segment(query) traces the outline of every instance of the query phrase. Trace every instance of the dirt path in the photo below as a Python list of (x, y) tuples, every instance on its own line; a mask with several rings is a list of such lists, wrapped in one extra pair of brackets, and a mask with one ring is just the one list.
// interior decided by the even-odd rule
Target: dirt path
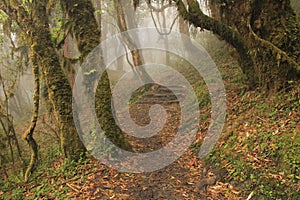
[[(177, 160), (172, 164), (162, 169), (153, 172), (137, 174), (121, 173), (114, 169), (110, 169), (94, 160), (89, 163), (88, 168), (96, 170), (83, 179), (79, 179), (68, 184), (73, 191), (69, 194), (76, 199), (133, 199), (137, 200), (164, 199), (221, 199), (237, 199), (237, 193), (230, 184), (226, 183), (217, 182), (217, 177), (208, 169), (203, 170), (201, 161), (197, 157), (191, 150), (188, 150)], [(180, 107), (175, 95), (171, 91), (164, 87), (160, 87), (155, 90), (151, 90), (138, 99), (130, 109), (131, 116), (134, 122), (139, 125), (144, 126), (150, 123), (149, 108), (155, 104), (159, 104), (163, 106), (167, 113), (167, 119), (163, 128), (155, 136), (144, 139), (138, 139), (133, 137), (129, 137), (130, 142), (135, 152), (147, 152), (156, 150), (161, 148), (170, 142), (175, 135), (179, 127), (180, 117)], [(202, 133), (199, 132), (198, 137), (202, 137)], [(184, 88), (175, 88), (179, 90)]]

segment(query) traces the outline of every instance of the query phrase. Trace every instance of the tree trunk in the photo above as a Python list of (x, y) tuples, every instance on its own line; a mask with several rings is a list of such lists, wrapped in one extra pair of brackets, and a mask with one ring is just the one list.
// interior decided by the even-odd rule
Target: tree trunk
[[(91, 1), (87, 0), (78, 1), (74, 0), (64, 0), (63, 4), (70, 19), (74, 24), (73, 29), (77, 42), (78, 48), (81, 54), (81, 60), (83, 61), (90, 52), (100, 44), (101, 38), (101, 18), (102, 17), (98, 16), (98, 23), (100, 26), (98, 29), (96, 18), (94, 16), (94, 9)], [(115, 144), (120, 147), (124, 149), (130, 149), (128, 143), (124, 140), (124, 135), (121, 130), (116, 123), (114, 119), (112, 110), (111, 105), (111, 91), (109, 78), (106, 70), (105, 70), (98, 84), (96, 92), (96, 110), (99, 123), (108, 138)], [(102, 57), (100, 60), (102, 67), (105, 67), (105, 64)], [(84, 72), (90, 73), (92, 69), (83, 69), (83, 73)], [(88, 83), (91, 77), (86, 77)]]
[[(33, 107), (33, 112), (30, 125), (23, 135), (23, 139), (26, 140), (27, 143), (31, 149), (31, 156), (30, 161), (25, 173), (24, 178), (25, 182), (27, 182), (30, 175), (35, 170), (38, 159), (38, 146), (34, 138), (33, 137), (34, 130), (35, 130), (38, 119), (39, 114), (40, 96), (40, 79), (39, 66), (35, 65), (33, 66), (34, 84)], [(37, 58), (34, 54), (30, 57), (35, 60)]]
[(29, 19), (27, 20), (18, 21), (22, 26), (27, 28), (27, 32), (30, 37), (28, 37), (28, 44), (31, 48), (31, 54), (38, 58), (32, 60), (33, 65), (40, 66), (42, 70), (46, 84), (47, 85), (49, 98), (53, 106), (56, 119), (57, 119), (60, 131), (61, 148), (65, 157), (76, 160), (84, 153), (85, 149), (78, 135), (74, 124), (72, 110), (72, 94), (70, 85), (62, 70), (56, 50), (51, 38), (49, 24), (46, 13), (45, 2), (41, 1), (35, 1), (32, 5), (32, 23)]
[(289, 0), (279, 1), (272, 0), (262, 1), (257, 0), (252, 2), (241, 0), (228, 2), (228, 1), (219, 1), (221, 21), (208, 17), (202, 13), (197, 2), (193, 0), (188, 0), (189, 8), (188, 12), (182, 1), (177, 1), (178, 9), (182, 16), (196, 26), (212, 31), (217, 34), (235, 48), (239, 54), (239, 60), (243, 71), (249, 80), (250, 86), (254, 86), (258, 83), (261, 88), (266, 91), (277, 91), (285, 87), (288, 80), (295, 78), (299, 78), (299, 68), (300, 36), (299, 25), (291, 8)]
[[(131, 38), (129, 34), (125, 33), (128, 31), (127, 23), (126, 22), (125, 15), (123, 7), (121, 0), (114, 0), (114, 3), (117, 14), (117, 23), (119, 28), (121, 32), (125, 32), (123, 35), (123, 37), (124, 41), (130, 50), (131, 52), (134, 67), (140, 79), (145, 83), (153, 82), (152, 78), (149, 75), (143, 66), (145, 62), (144, 61), (143, 56), (141, 51), (138, 47), (135, 41)], [(132, 20), (132, 26), (136, 26), (136, 22), (133, 21), (136, 19), (129, 19)], [(136, 38), (138, 37), (137, 35)]]
[(272, 90), (277, 91), (283, 88), (285, 88), (288, 80), (296, 78), (299, 73), (297, 69), (300, 62), (300, 31), (296, 16), (290, 5), (290, 1), (288, 0), (279, 1), (271, 0), (262, 1), (256, 0), (251, 3), (249, 2), (240, 0), (223, 5), (223, 22), (227, 22), (231, 26), (236, 27), (237, 29), (243, 37), (254, 63), (256, 75), (258, 75), (260, 88), (261, 86), (263, 90)]
[(85, 152), (85, 148), (82, 143), (77, 132), (73, 119), (72, 108), (72, 93), (71, 88), (67, 79), (63, 72), (55, 46), (52, 40), (50, 31), (49, 22), (46, 10), (47, 0), (33, 1), (25, 6), (29, 10), (25, 10), (24, 6), (13, 0), (8, 2), (0, 1), (0, 9), (8, 14), (19, 26), (26, 36), (26, 41), (31, 51), (31, 59), (33, 66), (38, 66), (42, 71), (47, 88), (49, 98), (53, 106), (55, 116), (57, 120), (59, 127), (61, 143), (61, 148), (65, 157), (76, 161)]
[(243, 71), (247, 78), (248, 83), (251, 88), (255, 86), (257, 81), (257, 78), (255, 74), (253, 66), (254, 66), (252, 59), (248, 53), (248, 49), (244, 42), (242, 37), (239, 32), (219, 21), (205, 15), (201, 10), (199, 6), (199, 3), (193, 0), (188, 0), (189, 11), (186, 9), (186, 5), (180, 0), (176, 2), (179, 12), (185, 20), (187, 20), (196, 27), (200, 27), (209, 30), (218, 35), (223, 39), (230, 44), (235, 48), (236, 48), (239, 54), (239, 59), (242, 71)]

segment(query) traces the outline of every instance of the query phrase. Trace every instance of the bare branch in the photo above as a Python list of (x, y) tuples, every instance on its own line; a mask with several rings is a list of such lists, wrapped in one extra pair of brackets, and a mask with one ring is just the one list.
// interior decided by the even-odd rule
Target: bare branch
[(160, 8), (154, 7), (151, 3), (151, 1), (147, 1), (148, 8), (153, 11), (156, 12), (162, 12), (166, 9), (174, 6), (176, 5), (172, 3), (172, 2), (168, 4), (164, 5), (163, 4)]

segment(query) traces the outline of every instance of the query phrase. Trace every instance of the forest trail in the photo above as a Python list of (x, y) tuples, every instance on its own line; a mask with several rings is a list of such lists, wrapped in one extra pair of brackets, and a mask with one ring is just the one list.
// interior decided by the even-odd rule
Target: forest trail
[[(227, 120), (221, 137), (213, 153), (209, 155), (205, 163), (198, 158), (199, 145), (204, 137), (210, 122), (210, 107), (207, 103), (209, 99), (203, 88), (202, 84), (192, 71), (188, 71), (187, 75), (199, 97), (201, 118), (195, 140), (180, 158), (164, 168), (152, 172), (135, 174), (120, 172), (116, 169), (108, 167), (90, 155), (76, 163), (69, 163), (65, 161), (58, 147), (58, 141), (54, 141), (56, 127), (49, 128), (45, 124), (55, 125), (49, 121), (40, 121), (38, 127), (39, 146), (41, 147), (41, 163), (27, 184), (20, 175), (8, 180), (0, 191), (0, 198), (7, 196), (15, 197), (3, 199), (101, 199), (131, 200), (166, 199), (175, 200), (222, 199), (251, 199), (256, 198), (258, 192), (267, 192), (263, 190), (259, 190), (258, 186), (245, 188), (245, 184), (255, 184), (259, 181), (264, 185), (268, 184), (272, 186), (271, 191), (299, 191), (299, 184), (290, 180), (290, 166), (297, 168), (297, 164), (280, 166), (278, 160), (283, 154), (286, 164), (299, 160), (299, 137), (296, 137), (299, 132), (299, 102), (300, 94), (299, 87), (292, 88), (286, 95), (270, 97), (267, 105), (265, 101), (265, 94), (258, 91), (246, 91), (239, 72), (235, 62), (229, 59), (219, 64), (226, 88), (227, 110)], [(135, 152), (148, 152), (157, 150), (169, 143), (174, 137), (178, 128), (178, 118), (181, 110), (175, 97), (169, 90), (161, 87), (156, 90), (151, 90), (130, 101), (130, 111), (132, 120), (138, 125), (146, 125), (150, 122), (149, 108), (155, 104), (163, 105), (167, 113), (167, 119), (163, 128), (155, 136), (144, 139), (129, 138)], [(276, 187), (278, 180), (282, 181), (281, 189)], [(24, 124), (18, 132), (24, 132)], [(134, 158), (131, 165), (134, 166)], [(280, 173), (284, 170), (285, 174)]]
[[(202, 165), (202, 161), (197, 158), (197, 154), (189, 148), (180, 158), (170, 165), (157, 171), (137, 174), (125, 173), (121, 173), (114, 169), (109, 168), (99, 163), (93, 159), (87, 164), (83, 170), (88, 170), (88, 174), (85, 179), (78, 179), (67, 183), (71, 189), (70, 196), (76, 199), (135, 199), (133, 200), (152, 199), (184, 199), (188, 200), (197, 199), (225, 199), (230, 198), (238, 199), (239, 192), (229, 183), (223, 183), (217, 180), (217, 176), (209, 169), (203, 169)], [(169, 143), (175, 135), (179, 127), (180, 117), (180, 108), (178, 100), (172, 91), (179, 91), (185, 89), (175, 86), (169, 89), (160, 85), (156, 89), (151, 89), (141, 95), (137, 100), (130, 108), (130, 113), (134, 122), (139, 125), (144, 126), (150, 123), (149, 108), (155, 104), (159, 104), (163, 106), (167, 113), (167, 118), (164, 127), (153, 137), (141, 139), (130, 137), (128, 138), (132, 146), (134, 152), (145, 152), (154, 151), (161, 148)], [(197, 137), (197, 141), (203, 137), (203, 133), (198, 132)], [(153, 160), (153, 162), (162, 162), (158, 161)], [(134, 159), (132, 163), (134, 166)]]

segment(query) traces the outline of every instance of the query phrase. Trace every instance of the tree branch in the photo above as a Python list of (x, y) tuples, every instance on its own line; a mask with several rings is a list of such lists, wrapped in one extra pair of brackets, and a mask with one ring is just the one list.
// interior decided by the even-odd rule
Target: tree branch
[(218, 35), (228, 43), (234, 47), (237, 51), (239, 55), (239, 59), (242, 71), (247, 76), (247, 80), (249, 83), (250, 87), (254, 87), (257, 82), (257, 77), (254, 71), (254, 65), (253, 61), (251, 57), (248, 53), (248, 49), (245, 44), (242, 37), (239, 32), (238, 32), (231, 27), (224, 24), (204, 14), (201, 10), (198, 2), (194, 0), (188, 0), (188, 11), (185, 5), (181, 0), (173, 0), (176, 1), (176, 4), (179, 12), (182, 17), (196, 27), (199, 27), (213, 32), (213, 33)]
[[(26, 140), (27, 144), (30, 146), (31, 150), (31, 156), (29, 165), (27, 168), (24, 176), (25, 182), (27, 182), (30, 174), (33, 172), (37, 163), (38, 155), (38, 147), (36, 142), (33, 137), (34, 130), (35, 130), (38, 118), (39, 113), (39, 109), (40, 89), (39, 69), (39, 67), (38, 66), (33, 66), (34, 82), (34, 92), (33, 101), (34, 105), (33, 109), (33, 113), (30, 126), (23, 135), (23, 139)], [(37, 59), (36, 56), (33, 55), (34, 59)]]
[(148, 3), (147, 4), (149, 9), (154, 11), (157, 12), (162, 12), (166, 9), (173, 6), (175, 5), (171, 3), (164, 5), (163, 5), (159, 8), (155, 7), (152, 5), (150, 0), (146, 2)]
[(273, 50), (276, 52), (277, 52), (278, 59), (282, 59), (287, 61), (295, 70), (300, 71), (300, 64), (299, 64), (289, 56), (288, 55), (287, 53), (276, 46), (272, 43), (259, 37), (253, 30), (250, 24), (248, 24), (249, 31), (256, 41), (260, 42), (261, 45)]

